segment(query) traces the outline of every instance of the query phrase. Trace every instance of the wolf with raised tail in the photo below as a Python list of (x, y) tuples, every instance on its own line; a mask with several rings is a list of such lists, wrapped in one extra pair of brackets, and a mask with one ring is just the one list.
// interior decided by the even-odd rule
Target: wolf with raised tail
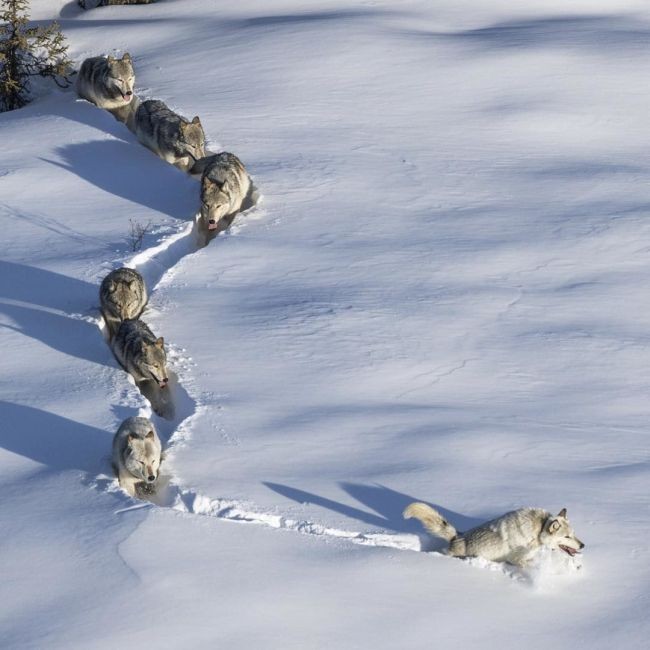
[(198, 161), (190, 171), (194, 174), (201, 173), (201, 219), (207, 230), (222, 230), (229, 226), (237, 212), (241, 210), (242, 204), (247, 197), (251, 188), (251, 182), (247, 172), (241, 160), (232, 153), (222, 152), (216, 154), (212, 154)]
[(128, 319), (137, 319), (141, 314), (148, 301), (147, 291), (144, 280), (140, 274), (133, 269), (123, 267), (110, 272), (102, 281), (99, 294), (101, 310), (105, 320), (110, 338), (114, 337), (121, 322)]
[(121, 322), (111, 346), (115, 357), (125, 370), (134, 378), (137, 383), (154, 381), (161, 389), (166, 388), (169, 380), (166, 365), (166, 356), (163, 337), (157, 338), (143, 321), (138, 319), (129, 319)]
[(190, 121), (170, 109), (161, 100), (144, 100), (138, 107), (135, 113), (134, 132), (138, 140), (157, 155), (163, 159), (184, 171), (189, 171), (196, 161), (205, 156), (205, 135), (198, 115)]
[(113, 439), (112, 456), (112, 464), (119, 481), (120, 486), (132, 496), (138, 496), (144, 494), (154, 494), (162, 457), (162, 450), (161, 443), (154, 426), (150, 420), (142, 417), (132, 417), (125, 420), (120, 426)]
[(130, 53), (125, 53), (120, 60), (110, 56), (91, 57), (84, 60), (77, 76), (76, 87), (78, 95), (96, 105), (113, 113), (116, 118), (125, 121), (123, 115), (128, 114), (128, 106), (134, 97), (133, 91), (135, 76)]
[(565, 507), (556, 516), (545, 510), (536, 508), (524, 508), (510, 512), (476, 527), (464, 533), (460, 533), (437, 511), (427, 504), (415, 502), (409, 505), (404, 511), (404, 518), (417, 518), (429, 533), (448, 542), (448, 554), (455, 557), (479, 557), (496, 562), (503, 562), (522, 567), (528, 565), (537, 551), (543, 547), (561, 551), (572, 557), (579, 553), (585, 546), (576, 536), (568, 520)]

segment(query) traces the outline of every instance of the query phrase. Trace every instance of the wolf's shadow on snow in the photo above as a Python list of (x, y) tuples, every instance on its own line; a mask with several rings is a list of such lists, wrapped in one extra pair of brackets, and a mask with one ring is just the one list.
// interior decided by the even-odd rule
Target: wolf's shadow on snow
[(0, 320), (0, 328), (12, 330), (39, 341), (49, 347), (65, 354), (103, 365), (110, 365), (110, 356), (104, 347), (99, 345), (98, 328), (90, 321), (68, 316), (69, 312), (86, 312), (98, 302), (98, 287), (87, 282), (53, 272), (18, 263), (0, 261)]
[(2, 435), (0, 435), (0, 447), (10, 452), (30, 459), (55, 471), (78, 470), (94, 474), (110, 470), (109, 459), (113, 433), (32, 407), (0, 400), (0, 419), (2, 423)]
[(19, 301), (51, 309), (56, 309), (71, 312), (84, 312), (89, 306), (98, 304), (98, 297), (99, 287), (87, 281), (25, 264), (0, 260), (0, 299)]
[[(405, 508), (411, 503), (424, 500), (396, 491), (380, 484), (338, 483), (342, 490), (368, 509), (363, 509), (345, 504), (298, 489), (284, 485), (264, 481), (266, 487), (287, 498), (302, 504), (307, 503), (321, 507), (379, 529), (402, 533), (411, 533), (419, 536), (422, 544), (422, 549), (427, 551), (440, 550), (446, 547), (446, 542), (432, 538), (424, 532), (420, 523), (414, 520), (405, 520), (402, 514)], [(460, 531), (469, 530), (485, 520), (466, 516), (435, 504), (431, 504)]]
[[(195, 180), (159, 158), (138, 143), (115, 139), (103, 139), (61, 146), (56, 151), (61, 160), (40, 159), (51, 164), (76, 174), (88, 182), (106, 192), (172, 217), (177, 218), (181, 215), (194, 215), (198, 207), (198, 188)], [(109, 213), (105, 218), (112, 218)]]
[(12, 330), (39, 341), (49, 347), (65, 354), (102, 365), (112, 365), (111, 360), (112, 356), (101, 343), (101, 335), (96, 325), (91, 322), (74, 318), (50, 311), (19, 305), (0, 302), (0, 314), (11, 320), (14, 324), (0, 323), (0, 328)]

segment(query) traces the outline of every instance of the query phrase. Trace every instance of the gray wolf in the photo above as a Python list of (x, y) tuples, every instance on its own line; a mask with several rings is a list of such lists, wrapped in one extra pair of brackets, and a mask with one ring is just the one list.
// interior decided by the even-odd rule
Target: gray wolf
[(170, 109), (161, 100), (146, 100), (140, 104), (135, 114), (134, 132), (138, 140), (157, 155), (182, 170), (187, 172), (194, 165), (195, 161), (205, 156), (205, 135), (198, 116), (189, 121)]
[(125, 124), (132, 133), (135, 133), (135, 117), (138, 109), (141, 103), (141, 101), (138, 96), (134, 94), (132, 100), (124, 106), (110, 111), (117, 120)]
[(142, 417), (132, 417), (125, 420), (120, 426), (113, 439), (112, 456), (112, 464), (119, 481), (120, 486), (132, 496), (147, 493), (151, 494), (155, 492), (155, 485), (158, 478), (162, 454), (161, 443), (154, 426), (150, 420)]
[(251, 182), (243, 164), (238, 157), (231, 153), (223, 152), (207, 156), (196, 162), (190, 173), (201, 173), (201, 219), (207, 230), (220, 230), (228, 226), (241, 207), (251, 188)]
[(585, 545), (576, 536), (568, 520), (565, 507), (556, 516), (545, 510), (536, 508), (524, 508), (510, 512), (463, 533), (458, 532), (441, 514), (429, 505), (415, 502), (409, 505), (403, 512), (404, 518), (417, 518), (429, 533), (448, 542), (448, 554), (455, 557), (479, 557), (496, 562), (504, 562), (518, 566), (526, 566), (539, 548), (546, 547), (555, 550), (560, 550), (572, 557), (581, 551)]
[(92, 57), (84, 60), (77, 77), (76, 86), (78, 95), (100, 107), (114, 113), (119, 120), (119, 111), (124, 109), (134, 98), (133, 87), (135, 77), (130, 54), (126, 52), (120, 60), (111, 56), (105, 57)]
[(139, 318), (148, 300), (146, 287), (142, 276), (135, 270), (123, 267), (110, 272), (102, 281), (99, 293), (101, 309), (111, 338), (115, 335), (120, 324), (123, 320)]
[(132, 375), (137, 383), (153, 381), (161, 388), (165, 388), (168, 384), (168, 375), (166, 367), (166, 355), (164, 347), (164, 341), (162, 337), (156, 338), (149, 328), (141, 319), (129, 319), (121, 322), (111, 346), (116, 359), (128, 373)]

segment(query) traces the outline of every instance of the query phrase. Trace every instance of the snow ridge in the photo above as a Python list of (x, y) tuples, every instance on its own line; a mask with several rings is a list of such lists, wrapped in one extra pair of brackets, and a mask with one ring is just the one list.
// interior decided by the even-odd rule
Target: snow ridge
[(177, 487), (174, 493), (174, 500), (170, 507), (176, 510), (238, 522), (261, 525), (271, 528), (288, 530), (307, 535), (343, 539), (359, 545), (389, 548), (399, 550), (421, 551), (421, 546), (418, 535), (409, 534), (367, 533), (333, 528), (312, 522), (292, 519), (278, 514), (261, 512), (246, 508), (238, 502), (225, 499), (212, 499), (194, 491)]

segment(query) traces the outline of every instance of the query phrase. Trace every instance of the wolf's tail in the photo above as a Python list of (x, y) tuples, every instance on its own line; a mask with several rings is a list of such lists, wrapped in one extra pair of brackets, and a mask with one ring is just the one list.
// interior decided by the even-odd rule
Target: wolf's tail
[(404, 510), (403, 515), (404, 519), (414, 518), (419, 520), (427, 531), (433, 535), (449, 542), (458, 535), (456, 529), (448, 522), (444, 518), (440, 513), (430, 506), (424, 503), (415, 502), (411, 504)]

